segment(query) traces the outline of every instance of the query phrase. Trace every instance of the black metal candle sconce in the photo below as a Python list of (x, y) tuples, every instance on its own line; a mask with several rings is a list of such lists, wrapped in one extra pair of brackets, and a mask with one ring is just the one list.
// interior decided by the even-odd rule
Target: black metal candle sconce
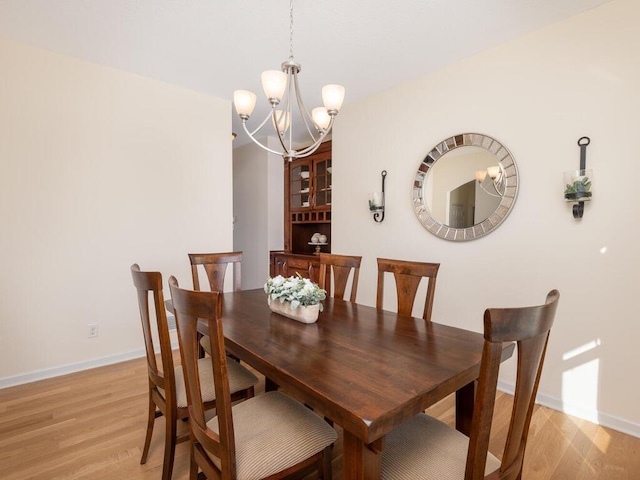
[(381, 222), (384, 220), (385, 208), (385, 178), (387, 174), (386, 170), (381, 171), (382, 181), (382, 191), (370, 194), (369, 203), (369, 208), (375, 222)]
[(564, 182), (565, 186), (564, 195), (565, 201), (574, 203), (572, 211), (574, 218), (582, 218), (584, 213), (584, 202), (592, 199), (592, 191), (593, 171), (590, 169), (586, 169), (586, 149), (590, 142), (590, 138), (585, 136), (579, 139), (577, 143), (580, 148), (580, 166), (579, 170), (570, 171), (564, 173)]

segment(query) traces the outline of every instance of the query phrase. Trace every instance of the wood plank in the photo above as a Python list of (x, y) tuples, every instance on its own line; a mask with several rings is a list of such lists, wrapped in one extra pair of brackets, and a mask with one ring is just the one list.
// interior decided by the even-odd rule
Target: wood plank
[[(164, 421), (157, 419), (147, 464), (139, 465), (146, 424), (146, 363), (142, 358), (118, 364), (0, 390), (0, 477), (4, 480), (47, 479), (88, 479), (107, 480), (112, 479), (149, 480), (161, 477), (162, 464)], [(543, 407), (537, 406), (533, 415), (523, 475), (528, 480), (576, 479), (589, 480), (634, 480), (640, 471), (640, 439)], [(509, 418), (505, 413), (512, 400), (510, 395), (498, 393), (491, 445), (492, 451), (501, 451)], [(455, 396), (450, 396), (428, 409), (429, 413), (452, 426), (455, 421)], [(177, 445), (173, 480), (188, 480), (188, 444)], [(342, 430), (336, 426), (340, 436), (333, 450), (333, 478), (342, 478)], [(264, 391), (264, 378), (255, 393)], [(304, 480), (315, 480), (315, 474), (310, 474)], [(130, 412), (123, 415), (124, 404)], [(110, 395), (101, 395), (108, 387)]]

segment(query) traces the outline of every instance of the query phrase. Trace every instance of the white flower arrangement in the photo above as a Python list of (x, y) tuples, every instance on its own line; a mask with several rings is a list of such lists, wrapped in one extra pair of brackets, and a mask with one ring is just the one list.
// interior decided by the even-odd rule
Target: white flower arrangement
[(286, 301), (290, 302), (292, 310), (302, 306), (310, 306), (318, 304), (321, 312), (324, 306), (320, 302), (326, 298), (326, 291), (310, 280), (297, 275), (287, 278), (280, 275), (273, 278), (269, 277), (264, 286), (264, 290), (268, 295), (268, 304), (272, 301), (279, 300), (281, 304)]

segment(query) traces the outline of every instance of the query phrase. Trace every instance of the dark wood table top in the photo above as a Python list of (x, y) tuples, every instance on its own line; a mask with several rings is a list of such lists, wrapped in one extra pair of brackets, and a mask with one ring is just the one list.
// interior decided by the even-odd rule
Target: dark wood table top
[[(441, 399), (473, 382), (478, 377), (484, 337), (478, 333), (385, 311), (379, 311), (372, 307), (329, 298), (324, 301), (324, 310), (315, 324), (304, 324), (271, 312), (267, 304), (266, 294), (260, 289), (223, 294), (223, 326), (227, 350), (253, 366), (278, 384), (293, 389), (310, 405), (317, 408), (365, 444), (375, 441), (393, 428)], [(513, 355), (514, 345), (505, 345), (503, 360)]]

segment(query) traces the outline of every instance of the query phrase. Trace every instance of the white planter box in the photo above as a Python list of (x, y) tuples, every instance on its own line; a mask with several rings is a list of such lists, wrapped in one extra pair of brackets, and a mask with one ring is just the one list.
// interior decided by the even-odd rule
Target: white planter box
[(284, 302), (282, 303), (278, 300), (272, 300), (269, 305), (271, 310), (276, 313), (303, 323), (310, 324), (316, 322), (319, 314), (319, 304), (308, 306), (301, 306), (292, 310), (290, 302)]

